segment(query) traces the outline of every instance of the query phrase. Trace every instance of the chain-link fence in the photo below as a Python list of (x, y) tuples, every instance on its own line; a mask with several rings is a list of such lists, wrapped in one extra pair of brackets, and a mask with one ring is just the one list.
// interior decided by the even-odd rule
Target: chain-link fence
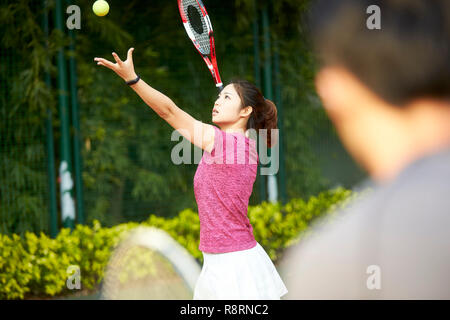
[[(6, 29), (3, 24), (0, 30), (0, 60), (0, 233), (22, 233), (27, 230), (31, 231), (48, 233), (49, 228), (48, 199), (48, 161), (46, 151), (45, 123), (40, 121), (36, 113), (29, 111), (24, 102), (22, 88), (19, 83), (29, 76), (28, 70), (22, 61), (20, 52), (4, 43)], [(41, 2), (29, 1), (29, 10), (36, 13)], [(1, 6), (5, 8), (15, 3), (14, 1), (2, 1)], [(19, 17), (15, 17), (12, 21), (17, 27), (21, 22)]]
[[(58, 171), (48, 163), (53, 159), (58, 169), (61, 161), (61, 131), (57, 85), (60, 74), (57, 65), (58, 46), (64, 46), (69, 80), (70, 76), (69, 60), (72, 55), (76, 62), (77, 89), (75, 93), (80, 105), (81, 146), (83, 186), (86, 222), (96, 219), (107, 225), (133, 220), (142, 221), (152, 214), (170, 217), (185, 208), (196, 208), (192, 181), (197, 167), (195, 163), (176, 165), (171, 161), (172, 147), (179, 142), (170, 140), (173, 129), (144, 104), (112, 71), (98, 67), (92, 61), (96, 55), (112, 60), (110, 53), (115, 50), (123, 59), (129, 47), (135, 47), (135, 68), (146, 82), (160, 90), (195, 118), (211, 124), (210, 113), (217, 93), (208, 70), (185, 34), (175, 1), (153, 1), (150, 7), (146, 1), (110, 1), (110, 13), (102, 19), (91, 12), (92, 1), (82, 0), (75, 2), (81, 9), (81, 29), (76, 31), (75, 51), (68, 50), (68, 32), (58, 33), (55, 29), (54, 1), (49, 1), (49, 47), (41, 46), (45, 39), (43, 24), (43, 1), (1, 1), (0, 5), (0, 151), (0, 233), (50, 232), (51, 187), (58, 184), (48, 177)], [(304, 47), (297, 45), (303, 41), (294, 26), (287, 26), (277, 19), (277, 11), (269, 12), (271, 39), (279, 42), (279, 80), (275, 81), (274, 59), (271, 64), (274, 87), (274, 100), (283, 110), (285, 182), (287, 198), (304, 197), (339, 184), (350, 187), (364, 176), (341, 146), (315, 95), (312, 81), (313, 67)], [(268, 58), (265, 53), (261, 11), (244, 6), (249, 0), (237, 3), (209, 0), (206, 4), (214, 26), (219, 66), (224, 83), (237, 76), (258, 83), (255, 70), (256, 51), (259, 55), (260, 84), (264, 86), (266, 74), (263, 69)], [(250, 204), (262, 202), (260, 190), (261, 176), (257, 177)], [(51, 118), (54, 137), (47, 134), (48, 109), (55, 111)], [(44, 89), (46, 72), (51, 78), (51, 98)], [(48, 143), (53, 144), (56, 155), (48, 157)], [(259, 28), (255, 42), (254, 23), (256, 17)], [(46, 60), (50, 59), (51, 69), (43, 68)], [(73, 146), (74, 129), (71, 125), (71, 151)], [(63, 22), (68, 17), (62, 9)], [(59, 193), (56, 202), (60, 213)], [(69, 113), (70, 124), (75, 119)], [(69, 4), (63, 1), (63, 9)]]

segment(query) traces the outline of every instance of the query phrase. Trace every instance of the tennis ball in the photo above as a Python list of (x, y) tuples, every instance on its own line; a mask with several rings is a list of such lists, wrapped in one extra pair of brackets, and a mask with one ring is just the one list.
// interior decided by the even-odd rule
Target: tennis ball
[(108, 14), (109, 10), (109, 5), (106, 1), (102, 0), (98, 0), (96, 1), (95, 1), (92, 7), (94, 13), (98, 16), (104, 16)]

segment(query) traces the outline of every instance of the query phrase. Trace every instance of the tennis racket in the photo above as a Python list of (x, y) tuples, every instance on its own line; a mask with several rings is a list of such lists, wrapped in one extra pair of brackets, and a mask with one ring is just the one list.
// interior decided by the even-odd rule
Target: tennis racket
[(217, 87), (220, 92), (223, 88), (223, 84), (220, 77), (216, 57), (212, 25), (208, 15), (206, 9), (201, 0), (178, 0), (178, 5), (183, 24), (189, 37), (204, 60), (210, 71)]
[(106, 300), (188, 300), (193, 299), (193, 294), (196, 282), (200, 273), (201, 269), (195, 259), (179, 244), (164, 231), (153, 227), (139, 227), (134, 229), (123, 238), (113, 252), (106, 268), (101, 290), (101, 299)]

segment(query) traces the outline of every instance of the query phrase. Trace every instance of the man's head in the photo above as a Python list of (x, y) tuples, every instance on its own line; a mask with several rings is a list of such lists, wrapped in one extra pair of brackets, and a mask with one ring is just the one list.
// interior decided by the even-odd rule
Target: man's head
[[(316, 2), (311, 15), (311, 26), (314, 45), (320, 60), (321, 68), (316, 77), (316, 86), (327, 113), (335, 125), (342, 141), (355, 160), (367, 170), (372, 177), (380, 181), (391, 179), (408, 163), (421, 156), (450, 146), (450, 2), (446, 0), (328, 0)], [(365, 11), (372, 5), (377, 5), (380, 10), (380, 29), (369, 30), (366, 23), (371, 14)]]

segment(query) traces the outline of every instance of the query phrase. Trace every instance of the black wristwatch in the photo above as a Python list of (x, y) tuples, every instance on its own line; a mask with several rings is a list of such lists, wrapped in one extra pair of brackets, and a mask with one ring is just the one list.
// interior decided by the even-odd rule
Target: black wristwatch
[(132, 85), (136, 83), (140, 80), (140, 76), (138, 74), (137, 76), (134, 80), (126, 81), (127, 86), (128, 85)]

